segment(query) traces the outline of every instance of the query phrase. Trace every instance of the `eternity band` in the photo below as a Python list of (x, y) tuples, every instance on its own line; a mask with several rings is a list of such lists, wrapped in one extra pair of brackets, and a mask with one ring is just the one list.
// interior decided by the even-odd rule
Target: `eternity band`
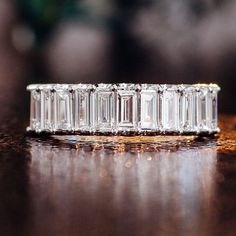
[(135, 134), (139, 135), (156, 134), (213, 134), (219, 132), (217, 124), (217, 96), (220, 89), (218, 85), (214, 84), (175, 85), (163, 84), (132, 84), (123, 83), (119, 84), (36, 84), (27, 86), (27, 90), (31, 92), (30, 124), (26, 131), (37, 133), (64, 134), (89, 134), (126, 135)]

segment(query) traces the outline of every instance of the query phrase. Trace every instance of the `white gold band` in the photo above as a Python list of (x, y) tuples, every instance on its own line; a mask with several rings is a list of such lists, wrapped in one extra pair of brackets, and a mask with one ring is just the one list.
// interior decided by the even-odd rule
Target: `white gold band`
[(145, 84), (99, 84), (95, 85), (87, 84), (41, 84), (29, 85), (27, 88), (31, 93), (30, 125), (26, 131), (56, 133), (117, 134), (122, 134), (126, 135), (133, 134), (196, 134), (203, 133), (210, 134), (218, 132), (217, 121), (217, 96), (220, 89), (216, 84), (175, 85)]

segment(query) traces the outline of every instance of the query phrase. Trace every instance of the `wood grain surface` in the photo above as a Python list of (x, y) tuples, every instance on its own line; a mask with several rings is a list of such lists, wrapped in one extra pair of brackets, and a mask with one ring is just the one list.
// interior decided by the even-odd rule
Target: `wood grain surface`
[(236, 117), (224, 115), (220, 117), (221, 134), (213, 138), (181, 137), (111, 137), (79, 136), (27, 137), (24, 132), (27, 121), (27, 113), (23, 115), (21, 110), (14, 109), (7, 111), (3, 110), (1, 117), (0, 150), (0, 235), (68, 236), (83, 235), (236, 235)]

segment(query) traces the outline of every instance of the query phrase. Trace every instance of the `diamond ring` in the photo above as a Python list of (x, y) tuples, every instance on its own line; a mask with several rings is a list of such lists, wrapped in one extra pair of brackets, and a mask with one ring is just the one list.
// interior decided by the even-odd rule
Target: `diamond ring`
[(26, 88), (31, 94), (30, 125), (26, 131), (39, 133), (76, 134), (116, 134), (125, 135), (138, 134), (142, 135), (149, 134), (213, 134), (219, 132), (217, 124), (217, 96), (220, 89), (218, 85), (214, 84), (175, 85), (161, 84), (130, 84), (123, 83), (119, 84), (38, 84), (30, 85)]

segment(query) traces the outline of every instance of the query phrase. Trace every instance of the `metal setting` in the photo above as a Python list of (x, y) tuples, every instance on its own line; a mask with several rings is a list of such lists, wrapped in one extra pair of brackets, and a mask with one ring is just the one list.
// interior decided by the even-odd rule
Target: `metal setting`
[(26, 130), (38, 133), (95, 134), (119, 134), (123, 135), (138, 134), (213, 134), (219, 132), (217, 124), (217, 97), (220, 89), (218, 85), (214, 84), (175, 85), (159, 84), (99, 84), (95, 85), (89, 84), (42, 84), (28, 85), (27, 90), (31, 92), (30, 121), (30, 125)]

